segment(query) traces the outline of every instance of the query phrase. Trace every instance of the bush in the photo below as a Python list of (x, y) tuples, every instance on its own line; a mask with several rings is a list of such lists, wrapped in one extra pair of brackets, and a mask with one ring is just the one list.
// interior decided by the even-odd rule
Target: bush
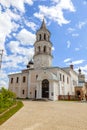
[(4, 88), (2, 88), (0, 92), (0, 109), (5, 108), (5, 109), (8, 108), (14, 104), (16, 100), (14, 99), (16, 99), (16, 95), (12, 92)]

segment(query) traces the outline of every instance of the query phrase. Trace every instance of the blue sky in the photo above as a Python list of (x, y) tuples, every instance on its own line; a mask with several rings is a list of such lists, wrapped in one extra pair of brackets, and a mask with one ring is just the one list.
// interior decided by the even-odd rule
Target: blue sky
[(51, 41), (53, 44), (53, 49), (52, 53), (54, 57), (53, 62), (53, 66), (66, 67), (70, 65), (71, 63), (74, 65), (74, 69), (77, 71), (79, 67), (81, 68), (83, 73), (87, 75), (87, 0), (17, 0), (13, 1), (9, 0), (0, 0), (0, 49), (4, 49), (2, 67), (0, 73), (0, 87), (4, 86), (8, 88), (8, 74), (13, 73), (19, 72), (23, 69), (25, 69), (27, 64), (29, 60), (33, 57), (34, 51), (33, 45), (35, 41), (35, 34), (36, 32), (39, 28), (41, 24), (43, 17), (44, 17), (47, 27), (51, 33)]

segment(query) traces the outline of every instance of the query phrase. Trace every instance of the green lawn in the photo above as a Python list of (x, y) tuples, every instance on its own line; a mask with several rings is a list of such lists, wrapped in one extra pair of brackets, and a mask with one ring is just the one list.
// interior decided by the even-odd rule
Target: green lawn
[(6, 121), (8, 119), (14, 114), (21, 108), (23, 107), (23, 103), (21, 101), (17, 101), (17, 106), (11, 109), (3, 115), (1, 116), (0, 117), (0, 125)]
[(2, 107), (2, 109), (0, 106), (0, 114), (7, 110), (8, 109), (10, 109), (8, 108), (16, 104), (16, 99), (15, 101), (10, 104), (10, 105), (6, 107)]

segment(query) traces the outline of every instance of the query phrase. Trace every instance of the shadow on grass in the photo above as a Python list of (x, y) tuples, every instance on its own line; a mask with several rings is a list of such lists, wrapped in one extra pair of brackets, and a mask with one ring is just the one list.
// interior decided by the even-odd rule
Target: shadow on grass
[(23, 103), (21, 101), (17, 101), (17, 103), (16, 107), (14, 107), (4, 114), (5, 115), (0, 116), (0, 126), (2, 124), (7, 120), (13, 115), (20, 109), (23, 107)]

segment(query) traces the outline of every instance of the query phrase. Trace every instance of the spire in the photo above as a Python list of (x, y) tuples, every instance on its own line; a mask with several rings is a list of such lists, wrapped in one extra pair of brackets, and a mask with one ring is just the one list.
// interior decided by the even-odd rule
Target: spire
[(41, 29), (44, 28), (42, 29), (46, 29), (46, 25), (44, 19), (43, 19), (41, 27)]

